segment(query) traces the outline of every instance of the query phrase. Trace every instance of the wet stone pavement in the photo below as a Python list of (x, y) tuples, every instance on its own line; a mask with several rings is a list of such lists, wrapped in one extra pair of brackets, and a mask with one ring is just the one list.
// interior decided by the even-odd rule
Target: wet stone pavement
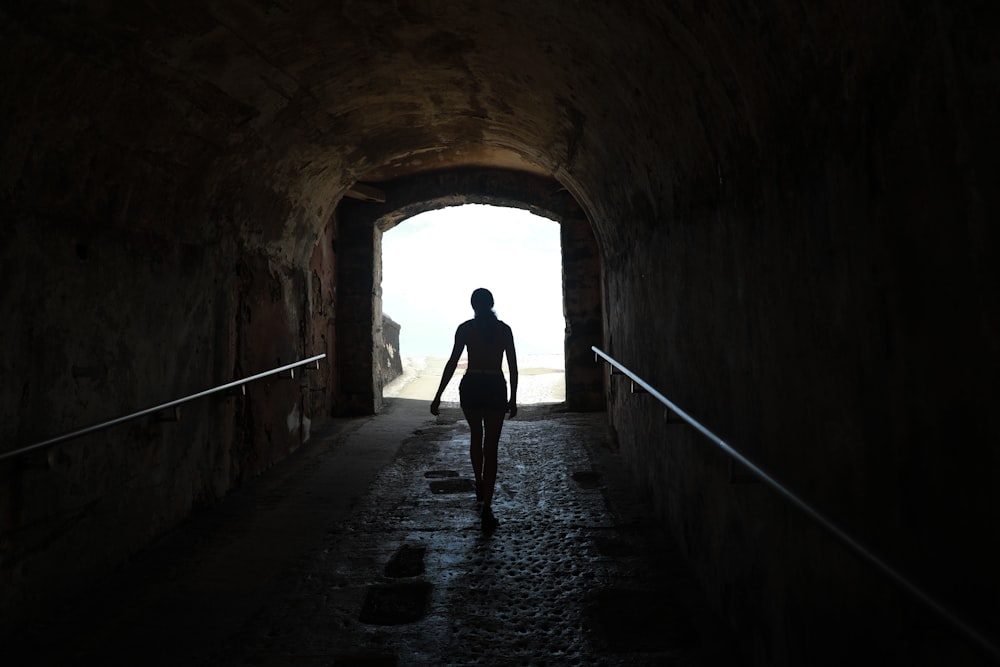
[(499, 453), (500, 470), (494, 508), (500, 526), (489, 535), (481, 530), (468, 459), (468, 427), (453, 406), (412, 433), (345, 520), (330, 528), (321, 544), (287, 571), (273, 598), (206, 661), (209, 665), (383, 666), (388, 665), (737, 665), (723, 626), (707, 611), (685, 564), (634, 495), (613, 453), (605, 447), (606, 415), (561, 413), (544, 406), (529, 406), (505, 426)]

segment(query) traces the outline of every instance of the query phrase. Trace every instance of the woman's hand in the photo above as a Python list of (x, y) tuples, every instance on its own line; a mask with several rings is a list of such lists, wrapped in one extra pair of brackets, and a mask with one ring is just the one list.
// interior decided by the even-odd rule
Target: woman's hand
[(512, 399), (508, 404), (507, 409), (510, 418), (514, 418), (517, 413), (517, 408), (516, 401)]
[(439, 398), (435, 398), (431, 403), (430, 408), (430, 413), (435, 416), (438, 416), (440, 413), (440, 402), (441, 402)]

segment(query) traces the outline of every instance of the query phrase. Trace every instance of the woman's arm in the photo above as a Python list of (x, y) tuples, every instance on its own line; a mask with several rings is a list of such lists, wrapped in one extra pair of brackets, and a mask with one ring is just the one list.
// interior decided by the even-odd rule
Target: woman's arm
[(441, 398), (444, 390), (450, 381), (457, 367), (458, 362), (466, 343), (466, 339), (464, 325), (460, 325), (456, 331), (453, 349), (450, 357), (445, 366), (440, 384), (435, 396), (431, 404), (430, 409), (431, 414), (437, 416), (439, 413)]
[(512, 331), (509, 326), (505, 325), (505, 330), (506, 338), (504, 351), (507, 359), (510, 378), (510, 396), (508, 406), (509, 416), (512, 418), (516, 416), (517, 410), (516, 399), (518, 383), (518, 368), (515, 348)]

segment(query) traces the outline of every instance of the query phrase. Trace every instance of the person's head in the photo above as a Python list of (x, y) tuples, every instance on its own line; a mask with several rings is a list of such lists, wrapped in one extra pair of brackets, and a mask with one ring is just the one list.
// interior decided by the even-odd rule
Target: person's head
[(488, 317), (495, 318), (493, 311), (494, 301), (493, 296), (490, 291), (484, 288), (479, 288), (473, 291), (471, 298), (471, 305), (477, 317)]

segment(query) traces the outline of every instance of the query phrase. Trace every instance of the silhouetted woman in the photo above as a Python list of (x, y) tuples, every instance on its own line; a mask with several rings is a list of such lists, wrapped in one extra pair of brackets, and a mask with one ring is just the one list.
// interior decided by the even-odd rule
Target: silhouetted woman
[[(512, 332), (509, 326), (498, 320), (493, 309), (494, 302), (492, 294), (483, 287), (472, 292), (471, 303), (476, 317), (463, 323), (456, 330), (454, 346), (450, 357), (445, 366), (441, 382), (430, 408), (432, 415), (438, 415), (442, 393), (452, 377), (464, 348), (468, 348), (468, 366), (460, 384), (460, 403), (471, 430), (470, 455), (475, 479), (477, 500), (482, 502), (482, 528), (490, 531), (498, 525), (491, 508), (497, 474), (498, 445), (505, 413), (509, 411), (511, 418), (517, 414), (516, 397), (518, 381), (518, 369)], [(507, 387), (501, 367), (503, 354), (506, 354), (510, 378), (510, 398), (507, 397)]]

